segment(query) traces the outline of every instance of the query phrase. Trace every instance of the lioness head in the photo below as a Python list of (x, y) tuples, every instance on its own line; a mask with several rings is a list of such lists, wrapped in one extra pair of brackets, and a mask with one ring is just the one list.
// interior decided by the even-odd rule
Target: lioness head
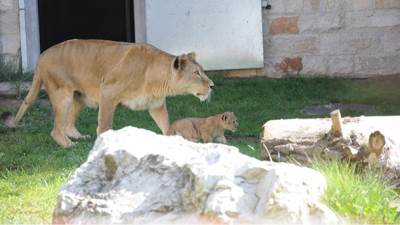
[(196, 62), (195, 57), (195, 53), (188, 53), (190, 54), (185, 54), (175, 57), (172, 63), (172, 69), (175, 75), (175, 80), (176, 84), (182, 91), (193, 95), (197, 97), (202, 101), (207, 100), (211, 93), (214, 84), (207, 76), (204, 72), (202, 67)]
[(239, 125), (239, 124), (235, 115), (233, 112), (225, 112), (221, 114), (221, 121), (224, 128), (232, 131), (236, 131)]

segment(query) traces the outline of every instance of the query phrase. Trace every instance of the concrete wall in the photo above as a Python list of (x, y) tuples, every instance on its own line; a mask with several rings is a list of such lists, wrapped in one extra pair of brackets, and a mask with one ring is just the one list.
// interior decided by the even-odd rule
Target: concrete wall
[(0, 56), (7, 62), (13, 63), (19, 66), (20, 58), (20, 43), (19, 20), (19, 9), (17, 0), (0, 0)]
[(400, 0), (270, 0), (271, 10), (263, 10), (264, 48), (265, 65), (264, 69), (236, 71), (225, 71), (226, 76), (249, 76), (253, 75), (273, 77), (281, 77), (287, 74), (295, 75), (299, 74), (309, 77), (315, 76), (362, 77), (396, 74), (400, 74)]

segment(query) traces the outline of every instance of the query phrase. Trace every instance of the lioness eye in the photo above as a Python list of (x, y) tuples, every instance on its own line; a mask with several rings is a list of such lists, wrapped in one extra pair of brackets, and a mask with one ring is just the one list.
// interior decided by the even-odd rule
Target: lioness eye
[(200, 76), (200, 72), (199, 71), (195, 71), (195, 74), (199, 76)]

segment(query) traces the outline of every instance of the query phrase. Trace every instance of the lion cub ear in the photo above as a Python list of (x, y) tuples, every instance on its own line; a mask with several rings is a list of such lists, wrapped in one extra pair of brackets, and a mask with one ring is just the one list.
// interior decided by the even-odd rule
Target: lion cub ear
[(188, 57), (193, 60), (197, 59), (196, 58), (196, 53), (194, 52), (190, 52), (189, 54), (188, 52)]
[(173, 60), (172, 65), (175, 70), (179, 70), (183, 69), (186, 64), (186, 60), (184, 55), (178, 55), (180, 56), (176, 56)]

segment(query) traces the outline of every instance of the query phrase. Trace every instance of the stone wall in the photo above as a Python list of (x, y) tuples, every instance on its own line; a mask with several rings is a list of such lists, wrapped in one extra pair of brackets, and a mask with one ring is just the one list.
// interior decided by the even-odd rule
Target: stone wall
[(400, 74), (400, 0), (268, 0), (272, 6), (271, 10), (263, 9), (264, 48), (265, 68), (256, 70), (226, 71), (225, 76), (255, 76), (281, 77), (287, 74), (294, 75), (300, 74), (307, 77), (320, 76), (355, 77), (364, 77), (384, 75)]
[(0, 0), (0, 57), (7, 62), (16, 63), (14, 64), (19, 65), (20, 55), (20, 42), (19, 19), (19, 8), (17, 0)]
[[(225, 71), (225, 76), (255, 76), (282, 77), (286, 75), (303, 75), (307, 77), (320, 76), (355, 77), (364, 77), (384, 75), (400, 74), (400, 0), (268, 0), (273, 8), (269, 10), (263, 9), (264, 50), (265, 64), (263, 69)], [(0, 0), (0, 56), (6, 60), (19, 64), (20, 46), (18, 0)]]

